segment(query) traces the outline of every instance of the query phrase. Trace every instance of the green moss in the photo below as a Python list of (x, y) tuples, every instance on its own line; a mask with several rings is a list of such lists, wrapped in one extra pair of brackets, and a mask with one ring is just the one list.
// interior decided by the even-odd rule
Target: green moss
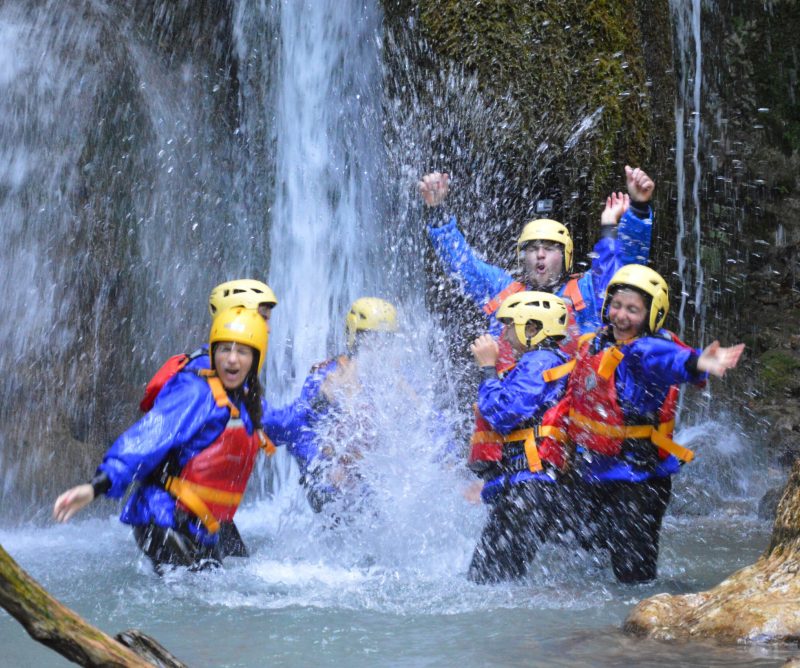
[(800, 367), (800, 359), (785, 350), (777, 349), (771, 349), (762, 354), (760, 358), (761, 366), (760, 376), (770, 394), (780, 394), (789, 386), (796, 383), (796, 375)]
[[(483, 93), (491, 100), (511, 99), (519, 119), (517, 135), (509, 138), (507, 147), (493, 147), (496, 152), (503, 151), (508, 173), (514, 173), (512, 161), (531, 154), (543, 138), (554, 146), (563, 145), (580, 122), (602, 107), (597, 124), (583, 137), (570, 156), (564, 156), (564, 162), (572, 161), (569, 185), (589, 195), (591, 204), (618, 184), (624, 163), (647, 164), (651, 152), (651, 115), (637, 5), (634, 0), (541, 0), (523, 3), (516, 0), (486, 0), (479, 2), (420, 0), (417, 5), (422, 30), (434, 50), (476, 74)], [(547, 136), (542, 136), (542, 125), (547, 125)]]

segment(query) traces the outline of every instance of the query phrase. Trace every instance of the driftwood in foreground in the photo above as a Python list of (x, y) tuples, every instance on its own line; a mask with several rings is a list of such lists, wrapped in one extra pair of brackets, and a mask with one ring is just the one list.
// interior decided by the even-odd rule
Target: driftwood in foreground
[(730, 643), (753, 642), (759, 643), (768, 642), (797, 643), (800, 639), (800, 461), (796, 461), (779, 504), (769, 547), (756, 563), (738, 571), (709, 591), (684, 595), (661, 594), (640, 602), (629, 615), (624, 626), (626, 632), (662, 640), (713, 639)]
[(186, 668), (185, 664), (181, 663), (155, 641), (137, 631), (127, 631), (118, 635), (116, 640), (89, 624), (78, 615), (55, 599), (20, 567), (0, 545), (0, 605), (20, 623), (34, 640), (46, 645), (73, 662), (88, 667), (137, 667)]

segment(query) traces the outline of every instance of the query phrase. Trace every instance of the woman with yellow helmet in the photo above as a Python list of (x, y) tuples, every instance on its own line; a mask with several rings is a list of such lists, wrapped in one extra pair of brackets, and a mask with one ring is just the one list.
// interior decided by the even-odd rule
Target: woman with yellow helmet
[(745, 345), (722, 348), (716, 341), (702, 350), (694, 350), (662, 327), (669, 309), (668, 285), (658, 273), (643, 265), (627, 265), (618, 270), (609, 282), (602, 308), (603, 327), (594, 334), (582, 338), (569, 378), (567, 395), (557, 408), (565, 429), (576, 475), (574, 508), (586, 511), (581, 531), (610, 551), (614, 574), (620, 582), (644, 582), (656, 578), (660, 525), (671, 495), (671, 475), (679, 470), (681, 462), (690, 462), (694, 454), (671, 440), (674, 423), (673, 387), (683, 383), (703, 384), (709, 375), (722, 376), (737, 365)]
[(257, 311), (239, 307), (218, 312), (212, 324), (209, 339), (209, 369), (182, 369), (160, 390), (151, 409), (111, 445), (91, 482), (73, 487), (59, 496), (54, 505), (54, 518), (61, 523), (68, 520), (100, 494), (122, 499), (131, 483), (137, 484), (122, 510), (121, 521), (132, 526), (137, 543), (159, 573), (164, 565), (198, 568), (222, 561), (218, 543), (220, 523), (231, 521), (241, 500), (258, 451), (267, 442), (260, 430), (263, 392), (258, 376), (267, 352), (268, 332), (265, 320)]

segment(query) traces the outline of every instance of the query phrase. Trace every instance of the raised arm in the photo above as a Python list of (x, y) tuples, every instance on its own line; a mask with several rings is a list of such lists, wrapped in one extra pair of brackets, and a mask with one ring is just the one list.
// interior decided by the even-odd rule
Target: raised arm
[(418, 189), (427, 209), (427, 231), (435, 252), (448, 275), (459, 280), (462, 290), (480, 307), (510, 284), (514, 280), (509, 273), (480, 259), (469, 245), (457, 226), (456, 216), (446, 213), (443, 206), (450, 188), (449, 174), (435, 172), (424, 176), (418, 184)]

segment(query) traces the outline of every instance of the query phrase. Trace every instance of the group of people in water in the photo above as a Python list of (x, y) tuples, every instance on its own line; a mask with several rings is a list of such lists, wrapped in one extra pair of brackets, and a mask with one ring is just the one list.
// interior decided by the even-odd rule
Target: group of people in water
[[(475, 409), (475, 427), (465, 458), (489, 515), (472, 557), (467, 578), (481, 584), (523, 578), (543, 543), (572, 535), (585, 549), (609, 551), (614, 574), (620, 582), (643, 582), (655, 579), (661, 522), (671, 495), (671, 478), (694, 454), (671, 440), (679, 385), (700, 384), (735, 367), (745, 346), (721, 347), (717, 341), (702, 350), (692, 349), (663, 327), (669, 308), (669, 290), (664, 278), (647, 266), (651, 241), (653, 180), (642, 170), (626, 167), (627, 193), (612, 193), (607, 199), (589, 271), (573, 275), (573, 241), (565, 225), (542, 217), (525, 224), (516, 244), (521, 263), (520, 279), (479, 259), (444, 208), (450, 187), (448, 174), (431, 172), (418, 183), (428, 216), (427, 231), (439, 260), (488, 318), (488, 330), (470, 346), (481, 377)], [(120, 499), (135, 482), (119, 519), (132, 526), (137, 543), (160, 573), (166, 565), (199, 568), (248, 553), (232, 521), (260, 449), (271, 455), (277, 446), (285, 446), (297, 460), (309, 503), (317, 513), (336, 496), (362, 494), (358, 448), (336, 452), (321, 439), (319, 425), (360, 389), (359, 352), (366, 346), (390, 346), (399, 323), (394, 305), (375, 296), (354, 301), (345, 320), (347, 352), (313, 367), (296, 401), (277, 409), (266, 404), (259, 376), (267, 351), (270, 314), (278, 302), (272, 290), (260, 281), (245, 279), (220, 284), (210, 294), (211, 329), (207, 346), (169, 359), (149, 383), (141, 407), (146, 414), (112, 444), (91, 481), (66, 490), (55, 502), (54, 519), (65, 522), (100, 494)]]

